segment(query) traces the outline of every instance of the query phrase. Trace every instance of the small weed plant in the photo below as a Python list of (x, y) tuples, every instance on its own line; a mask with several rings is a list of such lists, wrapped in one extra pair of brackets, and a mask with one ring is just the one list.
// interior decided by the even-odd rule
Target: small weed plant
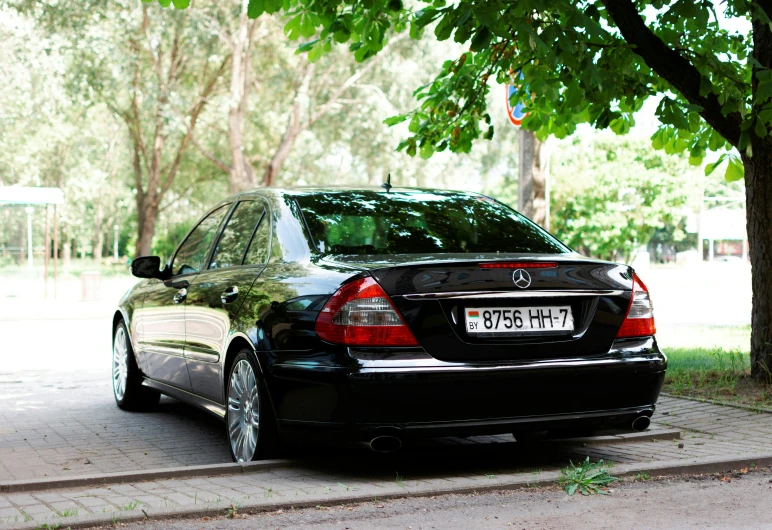
[(596, 463), (591, 463), (588, 456), (585, 461), (578, 466), (571, 462), (568, 467), (561, 470), (561, 476), (559, 483), (569, 495), (574, 495), (578, 490), (582, 495), (601, 494), (607, 494), (606, 487), (611, 483), (619, 479), (610, 476), (606, 470), (607, 467), (602, 460)]

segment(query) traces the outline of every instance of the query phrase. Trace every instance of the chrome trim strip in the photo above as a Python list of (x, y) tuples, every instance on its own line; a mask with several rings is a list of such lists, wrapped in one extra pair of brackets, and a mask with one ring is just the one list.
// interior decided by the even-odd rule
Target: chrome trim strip
[(406, 424), (400, 428), (406, 431), (415, 431), (448, 428), (457, 428), (479, 426), (550, 422), (555, 421), (577, 420), (609, 417), (647, 412), (653, 412), (654, 405), (645, 405), (637, 407), (628, 407), (617, 409), (547, 415), (530, 416), (476, 420), (454, 421)]
[[(609, 365), (626, 366), (633, 364), (647, 364), (659, 362), (664, 363), (664, 357), (659, 358), (655, 356), (647, 355), (636, 357), (621, 358), (583, 359), (576, 359), (537, 361), (519, 364), (503, 364), (488, 365), (446, 362), (435, 359), (420, 359), (412, 361), (402, 360), (393, 361), (385, 360), (358, 360), (362, 368), (357, 374), (380, 373), (395, 373), (414, 372), (418, 373), (437, 372), (451, 372), (464, 371), (472, 373), (495, 371), (515, 371), (536, 370), (554, 368), (579, 368), (605, 366)], [(353, 378), (357, 375), (352, 373)]]
[(142, 382), (143, 386), (149, 387), (159, 391), (163, 394), (170, 396), (202, 409), (212, 414), (221, 419), (225, 419), (226, 411), (224, 406), (192, 393), (158, 381), (148, 378), (144, 378)]
[(521, 291), (468, 291), (433, 293), (420, 293), (400, 295), (406, 299), (411, 300), (434, 299), (466, 299), (473, 298), (477, 299), (504, 298), (540, 298), (563, 297), (602, 296), (617, 296), (622, 294), (627, 291), (619, 290), (573, 290), (569, 291), (547, 290), (533, 291), (523, 290)]
[(178, 357), (184, 357), (183, 346), (180, 341), (179, 347), (169, 346), (152, 341), (139, 342), (139, 350), (143, 352), (148, 353), (173, 356)]

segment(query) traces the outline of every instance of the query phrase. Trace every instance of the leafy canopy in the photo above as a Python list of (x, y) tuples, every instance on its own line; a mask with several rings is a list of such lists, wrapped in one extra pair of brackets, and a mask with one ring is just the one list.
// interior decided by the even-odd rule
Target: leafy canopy
[[(427, 158), (437, 151), (469, 152), (475, 139), (492, 137), (494, 132), (486, 102), (491, 80), (508, 84), (522, 72), (523, 80), (511, 100), (525, 102), (529, 114), (522, 124), (543, 139), (550, 135), (561, 138), (573, 133), (582, 122), (623, 134), (634, 124), (633, 115), (648, 97), (662, 95), (656, 113), (662, 125), (652, 138), (653, 146), (669, 153), (688, 152), (691, 164), (700, 165), (708, 150), (738, 148), (743, 155), (751, 157), (751, 137), (765, 138), (772, 124), (772, 71), (753, 58), (752, 33), (727, 29), (727, 21), (741, 19), (765, 25), (771, 20), (758, 3), (742, 0), (653, 0), (460, 0), (449, 4), (444, 0), (423, 0), (407, 6), (400, 0), (249, 0), (250, 17), (285, 10), (285, 32), (291, 40), (302, 40), (299, 50), (307, 52), (312, 62), (337, 44), (347, 43), (359, 62), (381, 51), (392, 32), (408, 31), (415, 40), (432, 31), (439, 41), (451, 39), (469, 46), (469, 51), (445, 62), (435, 80), (415, 90), (419, 105), (414, 111), (385, 120), (389, 126), (408, 120), (410, 135), (398, 148)], [(742, 179), (743, 164), (728, 152), (727, 179)], [(174, 0), (175, 6), (188, 0)]]
[[(562, 241), (583, 254), (614, 261), (621, 260), (630, 264), (640, 245), (647, 245), (657, 231), (673, 235), (675, 242), (686, 237), (680, 228), (684, 220), (684, 209), (689, 199), (689, 191), (696, 188), (698, 174), (696, 168), (689, 168), (684, 156), (672, 156), (650, 150), (645, 139), (615, 137), (610, 133), (588, 137), (577, 135), (563, 141), (556, 142), (551, 149), (552, 207), (553, 212), (551, 229)], [(680, 179), (673, 179), (671, 175), (681, 175)]]

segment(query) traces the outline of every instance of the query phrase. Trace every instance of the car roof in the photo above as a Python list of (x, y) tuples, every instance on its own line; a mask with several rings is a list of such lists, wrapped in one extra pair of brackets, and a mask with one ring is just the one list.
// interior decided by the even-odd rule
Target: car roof
[[(365, 191), (387, 193), (386, 189), (381, 186), (374, 185), (358, 186), (343, 185), (341, 186), (308, 186), (286, 187), (266, 187), (247, 190), (235, 195), (228, 197), (228, 199), (234, 199), (239, 197), (256, 196), (300, 196), (321, 193), (334, 193), (357, 192)], [(468, 191), (431, 188), (405, 187), (393, 187), (387, 192), (391, 193), (414, 194), (427, 193), (454, 193), (473, 196), (479, 196), (479, 193)]]

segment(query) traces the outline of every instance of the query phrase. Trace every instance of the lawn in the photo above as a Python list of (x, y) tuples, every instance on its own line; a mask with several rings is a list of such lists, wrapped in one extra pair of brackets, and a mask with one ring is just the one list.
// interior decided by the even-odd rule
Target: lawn
[(727, 402), (731, 402), (767, 408), (772, 407), (772, 388), (758, 384), (750, 378), (749, 353), (738, 349), (728, 350), (718, 347), (713, 348), (697, 347), (695, 348), (674, 348), (665, 350), (668, 357), (668, 369), (663, 390), (671, 394)]

